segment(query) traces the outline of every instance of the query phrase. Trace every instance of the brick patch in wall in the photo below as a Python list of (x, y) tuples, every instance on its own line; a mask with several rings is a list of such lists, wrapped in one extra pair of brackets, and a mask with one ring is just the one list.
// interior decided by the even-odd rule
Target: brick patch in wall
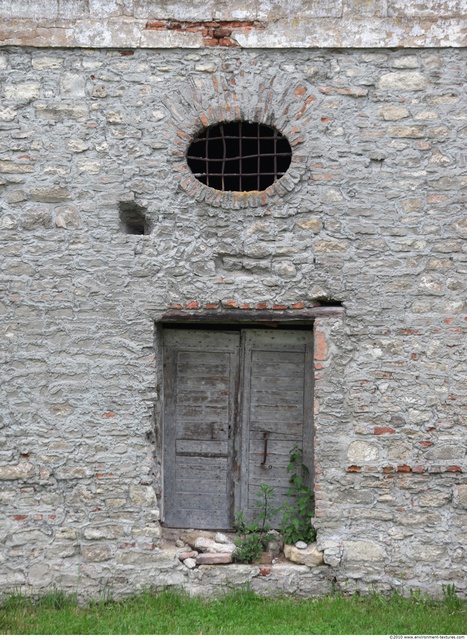
[(204, 46), (209, 47), (239, 47), (238, 43), (232, 35), (233, 30), (239, 30), (243, 33), (256, 29), (264, 29), (266, 25), (262, 22), (254, 20), (238, 20), (230, 21), (226, 20), (206, 21), (195, 21), (191, 22), (171, 20), (158, 20), (146, 22), (145, 29), (151, 31), (172, 31), (183, 33), (201, 34)]

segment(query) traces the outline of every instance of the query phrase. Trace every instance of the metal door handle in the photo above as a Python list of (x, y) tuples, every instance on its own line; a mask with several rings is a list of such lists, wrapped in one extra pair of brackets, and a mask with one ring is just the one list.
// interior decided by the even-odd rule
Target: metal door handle
[(264, 447), (263, 452), (263, 460), (260, 466), (264, 469), (271, 469), (273, 465), (270, 465), (266, 467), (267, 456), (268, 450), (268, 438), (269, 432), (265, 431), (263, 434)]

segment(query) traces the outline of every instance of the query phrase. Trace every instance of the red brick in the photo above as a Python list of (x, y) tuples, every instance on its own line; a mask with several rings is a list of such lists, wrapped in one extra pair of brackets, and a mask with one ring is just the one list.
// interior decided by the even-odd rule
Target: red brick
[(322, 361), (326, 359), (327, 355), (327, 347), (326, 336), (324, 332), (318, 329), (316, 329), (314, 333), (314, 359), (318, 361)]
[(242, 304), (240, 308), (244, 310), (251, 310), (251, 306), (252, 305), (244, 303), (246, 304)]
[(150, 22), (146, 23), (145, 28), (146, 29), (156, 29), (167, 28), (167, 22), (165, 21), (160, 21), (158, 22)]
[(361, 472), (361, 468), (360, 466), (352, 465), (348, 467), (347, 471), (352, 473), (356, 473)]
[(300, 86), (295, 89), (294, 94), (296, 96), (301, 96), (305, 95), (307, 91), (306, 87), (302, 86)]
[(416, 466), (412, 468), (412, 472), (415, 473), (423, 473), (425, 471), (425, 467), (421, 466)]
[(114, 412), (110, 411), (109, 412), (105, 412), (102, 417), (107, 418), (112, 418), (116, 416), (116, 414)]
[(392, 428), (388, 427), (375, 427), (374, 430), (374, 434), (377, 435), (390, 434), (394, 434), (395, 432), (396, 431)]
[(232, 299), (233, 300), (229, 300), (223, 303), (223, 306), (227, 308), (238, 308), (238, 303), (236, 300)]
[(287, 309), (287, 305), (283, 305), (274, 303), (273, 305), (273, 309), (276, 310), (285, 310)]
[(261, 310), (268, 309), (268, 303), (266, 302), (261, 302), (256, 305), (256, 309)]
[(206, 303), (205, 306), (206, 309), (216, 309), (218, 308), (218, 304), (216, 303)]
[(446, 471), (449, 472), (462, 473), (462, 469), (458, 466), (456, 466), (454, 465), (447, 468)]
[(407, 473), (412, 471), (411, 467), (407, 465), (400, 465), (396, 468), (398, 472)]
[(420, 441), (419, 444), (424, 447), (429, 447), (433, 445), (433, 442), (427, 441)]
[(192, 301), (188, 303), (185, 306), (186, 309), (199, 309), (199, 305), (198, 301)]
[(382, 471), (384, 472), (382, 473), (392, 473), (394, 471), (394, 467), (390, 466), (386, 466), (388, 467), (383, 467)]

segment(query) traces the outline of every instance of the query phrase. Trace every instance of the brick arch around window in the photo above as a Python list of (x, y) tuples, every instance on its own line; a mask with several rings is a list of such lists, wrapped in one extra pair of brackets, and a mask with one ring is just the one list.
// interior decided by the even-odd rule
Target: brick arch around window
[[(296, 84), (283, 77), (260, 78), (252, 73), (249, 77), (247, 85), (240, 86), (232, 74), (213, 75), (210, 82), (206, 80), (189, 82), (186, 93), (174, 96), (173, 101), (164, 103), (172, 117), (170, 123), (174, 138), (173, 151), (170, 159), (182, 190), (198, 202), (204, 201), (212, 206), (235, 209), (264, 206), (271, 202), (278, 201), (294, 188), (308, 169), (309, 159), (302, 150), (308, 125), (313, 116), (312, 106), (315, 100), (312, 85)], [(186, 159), (187, 150), (194, 137), (203, 129), (219, 123), (237, 121), (252, 122), (272, 126), (287, 138), (293, 151), (290, 167), (284, 176), (262, 191), (234, 192), (225, 192), (206, 186), (198, 181), (189, 168)]]

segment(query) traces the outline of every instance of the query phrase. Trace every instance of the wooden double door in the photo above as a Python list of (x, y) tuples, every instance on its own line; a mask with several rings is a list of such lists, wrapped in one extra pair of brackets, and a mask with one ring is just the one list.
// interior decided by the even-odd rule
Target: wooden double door
[(163, 499), (165, 524), (171, 527), (231, 530), (236, 512), (242, 510), (248, 518), (252, 517), (260, 485), (265, 483), (273, 487), (276, 506), (284, 501), (290, 484), (287, 468), (292, 447), (297, 444), (303, 451), (303, 462), (312, 470), (312, 427), (313, 405), (312, 376), (312, 331), (302, 329), (255, 329), (234, 327), (217, 329), (164, 329), (164, 426)]

